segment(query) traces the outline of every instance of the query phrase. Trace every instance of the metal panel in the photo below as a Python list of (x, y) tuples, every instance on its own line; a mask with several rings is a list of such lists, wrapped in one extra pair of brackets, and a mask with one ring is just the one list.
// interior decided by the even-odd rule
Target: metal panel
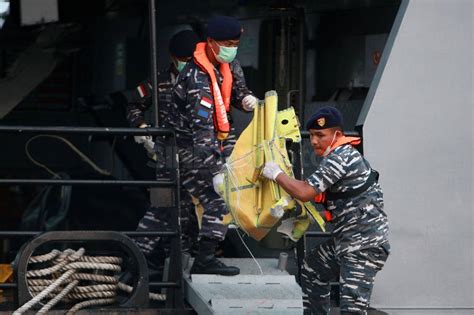
[(367, 35), (365, 39), (365, 72), (364, 85), (369, 87), (376, 71), (377, 67), (380, 62), (382, 53), (387, 39), (387, 34), (377, 34), (373, 35)]
[(58, 13), (58, 0), (44, 0), (40, 1), (36, 0), (21, 0), (20, 4), (21, 12), (21, 25), (30, 25), (48, 23), (54, 22), (58, 21), (59, 14)]
[(383, 75), (380, 66), (376, 76), (379, 80), (370, 91), (365, 108), (368, 113), (364, 126), (365, 153), (374, 168), (381, 172), (381, 185), (384, 190), (386, 211), (390, 222), (390, 238), (393, 250), (384, 270), (377, 276), (372, 304), (387, 310), (392, 314), (460, 314), (474, 311), (473, 232), (473, 148), (473, 125), (472, 70), (473, 2), (469, 0), (445, 1), (433, 0), (429, 1), (403, 1), (401, 8), (407, 8), (396, 37), (391, 34), (386, 47), (393, 45), (389, 55), (383, 52), (386, 63)]
[(188, 301), (199, 314), (241, 314), (251, 312), (257, 314), (303, 314), (302, 292), (294, 277), (286, 272), (277, 269), (278, 259), (257, 259), (263, 271), (262, 275), (253, 259), (221, 259), (227, 264), (239, 267), (241, 271), (240, 275), (230, 277), (215, 275), (185, 275), (185, 294)]

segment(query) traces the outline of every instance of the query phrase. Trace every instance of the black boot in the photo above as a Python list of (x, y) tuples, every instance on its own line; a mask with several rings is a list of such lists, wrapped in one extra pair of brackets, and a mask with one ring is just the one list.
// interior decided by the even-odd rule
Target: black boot
[(191, 274), (216, 274), (228, 276), (238, 275), (240, 272), (239, 268), (232, 266), (228, 266), (216, 258), (215, 253), (218, 242), (217, 240), (210, 239), (202, 237), (199, 243), (199, 251), (197, 256), (194, 261), (193, 265), (190, 271)]

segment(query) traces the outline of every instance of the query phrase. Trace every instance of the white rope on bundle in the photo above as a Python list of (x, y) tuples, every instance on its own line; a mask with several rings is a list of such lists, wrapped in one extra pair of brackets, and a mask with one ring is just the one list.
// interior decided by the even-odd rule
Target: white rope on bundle
[[(43, 299), (50, 299), (38, 312), (38, 314), (45, 314), (60, 301), (72, 302), (79, 301), (66, 314), (72, 314), (85, 307), (111, 304), (116, 303), (117, 291), (121, 290), (131, 294), (134, 288), (118, 281), (118, 274), (121, 270), (122, 258), (113, 256), (84, 256), (84, 247), (77, 250), (67, 249), (62, 252), (55, 249), (46, 254), (30, 257), (28, 265), (49, 263), (53, 266), (40, 269), (34, 269), (26, 271), (28, 288), (33, 298), (15, 311), (12, 315), (21, 315)], [(167, 298), (165, 294), (149, 293), (149, 299), (163, 301)], [(111, 272), (115, 275), (98, 274), (96, 272)], [(83, 285), (88, 282), (92, 282), (95, 284)], [(91, 273), (83, 272), (91, 269)]]
[(60, 255), (62, 253), (58, 250), (54, 249), (49, 253), (42, 255), (30, 257), (29, 263), (39, 263), (48, 261)]
[(115, 302), (115, 299), (97, 299), (93, 300), (90, 300), (81, 302), (73, 306), (66, 314), (66, 315), (70, 315), (75, 314), (78, 310), (91, 306), (105, 305), (112, 304)]
[[(114, 283), (118, 283), (118, 279), (112, 276), (94, 274), (80, 273), (76, 273), (72, 274), (71, 279), (78, 280), (83, 280), (97, 282)], [(54, 282), (54, 280), (42, 279), (29, 279), (27, 280), (29, 287), (30, 290), (35, 290), (32, 288), (43, 286), (47, 286)]]
[(45, 314), (55, 305), (69, 293), (79, 282), (78, 280), (74, 280), (68, 284), (60, 293), (53, 298), (45, 305), (39, 310), (37, 314)]
[[(150, 291), (149, 295), (149, 299), (154, 300), (161, 301), (165, 301), (166, 299), (166, 294), (152, 293)], [(119, 288), (124, 291), (130, 293), (133, 291), (133, 287), (130, 286), (120, 282), (119, 281), (118, 286)]]

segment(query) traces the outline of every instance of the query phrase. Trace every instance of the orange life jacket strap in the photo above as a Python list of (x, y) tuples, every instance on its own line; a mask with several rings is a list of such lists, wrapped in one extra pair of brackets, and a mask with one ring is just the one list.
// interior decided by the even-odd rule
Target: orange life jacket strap
[(224, 64), (220, 64), (220, 73), (221, 73), (223, 77), (223, 81), (221, 85), (221, 89), (223, 101), (226, 109), (226, 113), (230, 111), (230, 105), (232, 89), (233, 79), (232, 73), (230, 69), (230, 67), (228, 63), (222, 63)]
[(333, 219), (331, 212), (327, 210), (325, 210), (324, 215), (327, 222), (331, 222)]
[(314, 201), (319, 204), (321, 204), (325, 203), (326, 198), (325, 197), (325, 192), (321, 193), (320, 193), (315, 196)]
[[(357, 145), (361, 143), (361, 139), (358, 137), (352, 137), (342, 136), (333, 144), (329, 152), (331, 152), (338, 147), (347, 144), (353, 145), (353, 146)], [(325, 205), (327, 200), (326, 192), (324, 192), (319, 194), (315, 197), (315, 201), (316, 203), (320, 203)], [(327, 222), (329, 222), (333, 220), (332, 214), (329, 210), (325, 210), (324, 215)]]
[(338, 147), (347, 144), (349, 144), (353, 146), (358, 145), (361, 143), (361, 138), (359, 137), (353, 137), (343, 136), (337, 139), (337, 140), (332, 146), (329, 152), (331, 152)]
[[(323, 193), (320, 193), (315, 196), (314, 200), (316, 203), (326, 205), (326, 192), (321, 192)], [(332, 215), (330, 211), (326, 210), (324, 211), (324, 215), (326, 222), (328, 222), (332, 221)]]
[(207, 57), (206, 52), (206, 42), (202, 42), (197, 44), (194, 54), (194, 61), (202, 70), (208, 74), (211, 82), (211, 90), (214, 102), (214, 126), (217, 132), (217, 136), (219, 140), (226, 139), (230, 130), (230, 125), (227, 114), (230, 108), (230, 100), (231, 96), (233, 79), (229, 64), (227, 63), (220, 64), (220, 72), (224, 78), (221, 86), (219, 86), (216, 76), (214, 72), (214, 67)]

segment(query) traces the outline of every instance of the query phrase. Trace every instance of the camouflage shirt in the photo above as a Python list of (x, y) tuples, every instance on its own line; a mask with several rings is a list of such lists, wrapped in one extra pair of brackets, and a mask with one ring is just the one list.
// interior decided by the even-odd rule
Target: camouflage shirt
[[(148, 79), (139, 83), (135, 90), (131, 91), (128, 96), (127, 118), (132, 127), (138, 127), (143, 124), (147, 124), (143, 114), (148, 110), (152, 103), (152, 86), (151, 81)], [(170, 112), (170, 104), (172, 100), (172, 88), (176, 82), (177, 76), (173, 70), (172, 65), (170, 65), (169, 68), (164, 71), (158, 72), (157, 77), (158, 94), (159, 116), (159, 123), (161, 128), (169, 128), (170, 126), (166, 124), (165, 116)]]
[[(354, 197), (327, 201), (327, 210), (332, 212), (334, 226), (333, 233), (335, 241), (336, 253), (340, 254), (371, 247), (382, 245), (389, 251), (387, 235), (388, 229), (387, 217), (383, 210), (383, 194), (379, 183), (375, 182), (364, 192)], [(334, 192), (345, 192), (356, 189), (364, 185), (371, 172), (371, 168), (369, 164), (355, 148), (347, 144), (338, 147), (322, 160), (315, 172), (307, 178), (307, 182), (319, 193), (327, 191)]]
[[(172, 125), (175, 129), (177, 134), (178, 146), (183, 147), (192, 148), (194, 155), (200, 163), (200, 164), (193, 167), (210, 169), (213, 174), (221, 170), (223, 163), (223, 154), (221, 148), (227, 145), (226, 140), (220, 142), (216, 137), (213, 118), (214, 102), (210, 87), (210, 79), (207, 73), (202, 70), (193, 60), (186, 64), (185, 68), (180, 73), (178, 77), (177, 82), (173, 89), (173, 108), (170, 115), (166, 118), (168, 123)], [(244, 97), (253, 93), (247, 88), (242, 69), (238, 61), (235, 60), (229, 65), (233, 76), (233, 81), (231, 97), (231, 105), (239, 109), (243, 109), (241, 103)], [(222, 83), (223, 78), (218, 70), (214, 68), (218, 82)], [(208, 102), (202, 98), (210, 100), (211, 106), (207, 106)]]

